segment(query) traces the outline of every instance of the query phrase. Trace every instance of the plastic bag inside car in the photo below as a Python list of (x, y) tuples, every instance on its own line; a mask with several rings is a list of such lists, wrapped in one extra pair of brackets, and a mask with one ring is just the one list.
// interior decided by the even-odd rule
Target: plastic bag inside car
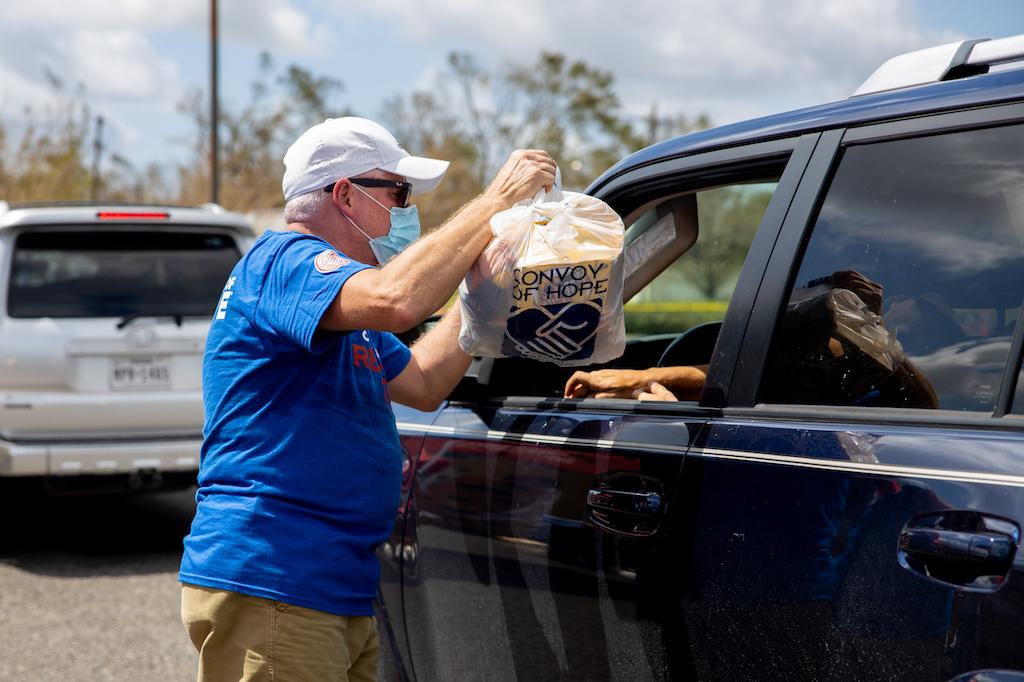
[(626, 345), (622, 305), (624, 221), (603, 201), (580, 193), (561, 191), (556, 184), (550, 193), (540, 193), (532, 201), (496, 214), (490, 222), (494, 237), (459, 288), (462, 321), (459, 344), (467, 354), (488, 357), (523, 357), (569, 366), (606, 362), (621, 355)]
[(887, 372), (892, 372), (905, 355), (898, 340), (886, 328), (880, 315), (872, 311), (857, 293), (845, 288), (832, 288), (827, 285), (819, 285), (794, 294), (790, 304), (787, 308), (785, 325), (792, 327), (797, 320), (805, 323), (815, 320), (820, 332), (828, 331), (845, 340)]

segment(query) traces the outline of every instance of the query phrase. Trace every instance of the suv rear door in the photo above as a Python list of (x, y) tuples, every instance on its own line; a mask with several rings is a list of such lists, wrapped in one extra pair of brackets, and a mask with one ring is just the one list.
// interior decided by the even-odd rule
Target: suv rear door
[(709, 421), (686, 458), (680, 494), (689, 501), (685, 524), (692, 539), (682, 608), (696, 675), (708, 679), (948, 679), (959, 673), (985, 668), (1024, 668), (1024, 565), (1017, 550), (1024, 511), (1024, 431), (1015, 399), (1024, 329), (1018, 322), (1024, 295), (1024, 171), (1024, 106), (1008, 105), (825, 133), (789, 212), (760, 288), (740, 354), (744, 359), (720, 395), (705, 393), (706, 403), (724, 405), (724, 414)]

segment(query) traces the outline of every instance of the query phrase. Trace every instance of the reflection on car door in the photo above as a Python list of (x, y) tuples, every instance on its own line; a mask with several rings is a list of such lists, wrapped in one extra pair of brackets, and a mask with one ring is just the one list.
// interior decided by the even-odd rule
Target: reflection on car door
[(682, 587), (674, 578), (678, 546), (666, 542), (671, 508), (680, 467), (690, 440), (705, 419), (630, 415), (609, 410), (564, 412), (507, 405), (486, 411), (454, 406), (447, 408), (427, 432), (416, 475), (405, 542), (410, 548), (404, 586), (409, 641), (417, 679), (664, 679), (673, 665), (678, 612), (670, 595)]
[(694, 548), (684, 608), (698, 677), (705, 679), (948, 679), (959, 672), (986, 667), (1021, 668), (1024, 662), (1018, 642), (1024, 637), (1021, 609), (1024, 599), (1024, 564), (1013, 555), (1019, 532), (1015, 519), (1024, 518), (1020, 492), (1024, 479), (1021, 434), (921, 427), (853, 427), (848, 423), (791, 420), (768, 426), (745, 419), (713, 421), (699, 437), (683, 479), (700, 483), (700, 503), (691, 520)]
[(412, 665), (408, 655), (408, 643), (406, 637), (405, 612), (402, 606), (402, 565), (407, 558), (412, 561), (411, 549), (403, 545), (402, 539), (409, 510), (413, 503), (411, 491), (415, 468), (423, 442), (424, 434), (440, 412), (426, 413), (395, 403), (391, 405), (397, 422), (403, 426), (399, 433), (403, 459), (402, 464), (401, 495), (390, 535), (377, 550), (381, 571), (377, 606), (381, 611), (387, 622), (386, 634), (395, 640), (384, 647), (385, 651), (396, 654), (401, 660), (403, 668), (410, 671)]

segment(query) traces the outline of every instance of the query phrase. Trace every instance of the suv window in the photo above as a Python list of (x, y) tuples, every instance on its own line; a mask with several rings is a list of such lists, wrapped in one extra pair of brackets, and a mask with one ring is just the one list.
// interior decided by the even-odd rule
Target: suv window
[(1024, 172), (1024, 126), (1018, 125), (861, 145), (846, 149), (818, 214), (794, 284), (774, 336), (761, 389), (761, 401), (777, 403), (927, 408), (992, 411), (1024, 293)]
[(624, 253), (626, 346), (623, 356), (607, 364), (584, 367), (562, 367), (516, 358), (497, 359), (486, 381), (491, 395), (562, 397), (566, 382), (576, 370), (623, 369), (645, 370), (657, 366), (701, 366), (709, 363), (725, 311), (752, 242), (778, 181), (775, 176), (752, 182), (748, 173), (741, 182), (699, 189), (684, 188), (661, 195), (625, 217), (627, 228)]
[[(722, 320), (748, 251), (777, 183), (773, 181), (725, 186), (696, 192), (698, 235), (694, 245), (635, 294), (625, 306), (626, 335), (633, 338), (654, 333), (679, 333), (701, 323)], [(632, 233), (643, 229), (660, 218), (656, 207), (642, 216), (628, 229), (626, 242), (632, 242)]]
[(52, 317), (56, 318), (152, 315), (211, 316), (224, 283), (241, 254), (233, 239), (220, 233), (144, 231), (83, 231), (29, 231), (18, 236), (15, 245), (8, 292), (7, 313), (14, 318)]

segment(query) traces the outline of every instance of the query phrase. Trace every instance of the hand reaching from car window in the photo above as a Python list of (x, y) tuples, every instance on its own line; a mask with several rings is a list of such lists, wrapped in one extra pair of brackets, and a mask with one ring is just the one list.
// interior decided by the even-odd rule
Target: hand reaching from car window
[[(577, 371), (567, 381), (564, 391), (564, 398), (616, 398), (650, 400), (698, 400), (706, 378), (706, 366), (654, 367), (640, 370), (626, 369), (607, 369), (590, 372)], [(636, 397), (638, 391), (644, 394), (643, 398)]]
[(633, 398), (640, 401), (676, 401), (678, 400), (674, 393), (658, 382), (652, 381), (644, 388), (636, 389), (633, 393)]
[(571, 376), (564, 389), (564, 398), (632, 398), (635, 390), (646, 387), (651, 380), (646, 377), (643, 370), (598, 370), (593, 372), (577, 371)]

